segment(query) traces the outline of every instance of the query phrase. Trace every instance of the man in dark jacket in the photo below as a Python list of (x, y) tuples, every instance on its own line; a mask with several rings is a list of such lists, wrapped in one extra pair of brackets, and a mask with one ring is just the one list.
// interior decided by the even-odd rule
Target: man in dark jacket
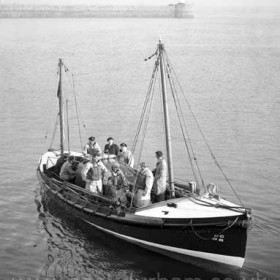
[(119, 148), (118, 145), (114, 144), (114, 139), (111, 137), (110, 136), (107, 140), (108, 144), (105, 145), (104, 149), (104, 153), (107, 154), (115, 155), (117, 156), (119, 152)]

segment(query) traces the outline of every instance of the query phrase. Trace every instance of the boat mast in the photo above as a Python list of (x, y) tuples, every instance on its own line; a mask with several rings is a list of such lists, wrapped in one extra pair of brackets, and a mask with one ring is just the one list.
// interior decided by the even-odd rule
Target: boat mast
[(59, 99), (59, 109), (60, 127), (60, 145), (61, 155), (63, 155), (64, 151), (64, 129), (63, 124), (64, 126), (63, 106), (62, 89), (62, 66), (63, 64), (62, 59), (59, 59), (59, 83), (58, 88), (57, 95)]
[(162, 94), (163, 108), (164, 114), (165, 134), (166, 142), (167, 158), (167, 162), (169, 177), (169, 185), (171, 192), (171, 197), (175, 197), (174, 182), (173, 168), (172, 157), (171, 141), (170, 130), (169, 120), (168, 107), (166, 91), (165, 71), (164, 69), (163, 56), (164, 46), (161, 41), (160, 39), (159, 42), (158, 46), (159, 54), (159, 61), (161, 77)]

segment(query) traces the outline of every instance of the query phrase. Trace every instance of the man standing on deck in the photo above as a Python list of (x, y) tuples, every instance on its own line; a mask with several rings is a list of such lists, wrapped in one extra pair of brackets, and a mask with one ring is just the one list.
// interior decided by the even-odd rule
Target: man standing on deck
[(143, 163), (140, 163), (140, 169), (141, 167), (140, 173), (144, 178), (144, 183), (143, 188), (138, 188), (135, 195), (133, 204), (134, 204), (135, 207), (142, 207), (147, 206), (151, 204), (151, 190), (153, 185), (154, 177), (151, 170), (145, 162), (141, 162)]
[(92, 157), (92, 162), (87, 162), (83, 168), (81, 172), (82, 178), (86, 183), (86, 189), (92, 191), (90, 192), (96, 193), (102, 195), (103, 193), (102, 180), (105, 172), (107, 172), (107, 169), (103, 163), (99, 160), (97, 156)]
[(99, 145), (95, 140), (95, 137), (92, 136), (88, 138), (89, 142), (84, 146), (83, 151), (84, 156), (90, 155), (93, 156), (101, 156), (102, 152), (102, 151)]
[(155, 202), (159, 202), (165, 200), (166, 185), (167, 173), (167, 164), (164, 158), (163, 159), (163, 155), (162, 151), (156, 151), (155, 153), (157, 160), (157, 162), (155, 172), (155, 176), (153, 186), (153, 190), (155, 197)]

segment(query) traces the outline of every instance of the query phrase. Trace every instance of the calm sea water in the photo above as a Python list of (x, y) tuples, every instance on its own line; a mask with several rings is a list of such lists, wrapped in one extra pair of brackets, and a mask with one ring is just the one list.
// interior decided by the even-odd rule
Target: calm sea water
[[(279, 279), (280, 239), (279, 212), (280, 120), (280, 35), (280, 20), (278, 10), (232, 10), (213, 14), (209, 12), (199, 14), (193, 19), (0, 19), (0, 60), (1, 110), (0, 129), (1, 161), (0, 184), (1, 193), (0, 206), (0, 279), (144, 279), (169, 279), (176, 277), (180, 279)], [(71, 71), (63, 82), (69, 96), (73, 95), (71, 73), (74, 73), (75, 91), (79, 104), (79, 114), (85, 127), (82, 131), (82, 143), (86, 142), (88, 136), (94, 135), (102, 146), (108, 136), (114, 136), (117, 142), (132, 144), (152, 70), (153, 62), (143, 60), (155, 51), (159, 35), (163, 38), (170, 58), (200, 124), (217, 158), (246, 206), (252, 208), (255, 219), (255, 226), (249, 233), (246, 260), (243, 269), (206, 267), (203, 262), (198, 266), (177, 263), (169, 259), (108, 237), (97, 231), (87, 229), (58, 208), (46, 209), (40, 206), (41, 196), (36, 171), (38, 159), (50, 143), (57, 112), (57, 100), (56, 96), (58, 59), (62, 58)], [(155, 163), (154, 151), (162, 147), (162, 131), (159, 127), (157, 112), (154, 108), (146, 149), (143, 157), (152, 167)], [(72, 133), (70, 146), (74, 150), (80, 149), (78, 132)], [(191, 179), (191, 173), (175, 161), (176, 170)], [(206, 167), (205, 175), (212, 181), (221, 179)], [(179, 129), (175, 124), (172, 128), (176, 143)], [(175, 157), (181, 154), (178, 146), (173, 150)], [(72, 129), (78, 125), (70, 118)]]

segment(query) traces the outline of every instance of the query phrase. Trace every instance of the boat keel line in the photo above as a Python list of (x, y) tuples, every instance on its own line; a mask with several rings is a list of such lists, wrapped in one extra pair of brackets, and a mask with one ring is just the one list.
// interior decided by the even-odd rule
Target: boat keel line
[(101, 227), (82, 218), (82, 220), (100, 230), (131, 243), (136, 244), (139, 246), (161, 254), (171, 257), (180, 261), (184, 261), (183, 256), (189, 256), (225, 264), (239, 267), (241, 268), (244, 262), (244, 258), (215, 254), (204, 252), (184, 249), (158, 244), (151, 242), (142, 240), (125, 235), (121, 234), (115, 232)]

